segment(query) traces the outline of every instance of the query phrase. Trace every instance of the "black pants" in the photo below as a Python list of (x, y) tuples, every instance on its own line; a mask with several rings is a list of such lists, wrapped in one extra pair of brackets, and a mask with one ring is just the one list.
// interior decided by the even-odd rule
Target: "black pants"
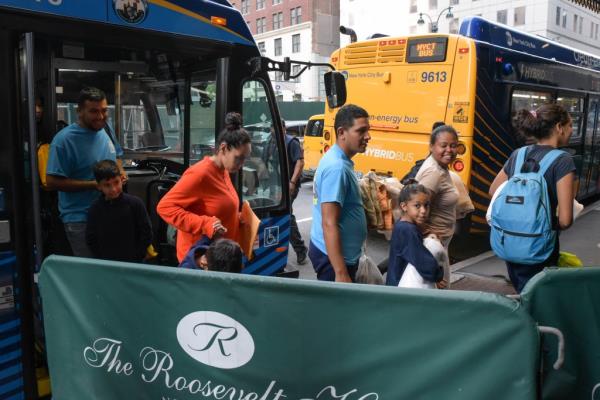
[[(306, 253), (307, 249), (299, 231), (295, 216), (292, 208), (291, 212), (290, 227), (290, 242), (296, 253), (299, 254)], [(292, 206), (299, 192), (299, 187), (297, 187), (292, 194), (291, 201)]]
[(513, 263), (506, 261), (509, 277), (513, 286), (518, 293), (522, 293), (521, 292), (527, 283), (533, 276), (542, 271), (545, 267), (557, 266), (560, 249), (558, 235), (557, 235), (555, 247), (548, 259), (541, 263), (530, 265)]

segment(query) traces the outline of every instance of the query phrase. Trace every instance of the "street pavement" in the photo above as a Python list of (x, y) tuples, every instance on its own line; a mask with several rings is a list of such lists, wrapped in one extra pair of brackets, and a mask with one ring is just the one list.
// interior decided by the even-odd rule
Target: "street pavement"
[[(569, 230), (562, 232), (561, 237), (561, 250), (577, 254), (586, 266), (600, 266), (600, 228), (600, 200), (587, 206), (580, 216)], [(454, 263), (451, 267), (454, 282), (458, 282), (465, 277), (474, 276), (484, 278), (498, 279), (502, 284), (508, 278), (504, 262), (493, 255), (485, 246), (486, 238), (470, 238), (464, 241), (468, 244), (477, 243), (476, 250), (471, 249), (467, 259)], [(307, 246), (310, 240), (310, 231), (312, 223), (312, 181), (304, 181), (301, 186), (298, 196), (293, 205), (300, 232)], [(367, 254), (377, 265), (388, 258), (389, 243), (383, 235), (370, 231), (367, 242)], [(297, 264), (294, 251), (290, 246), (287, 270), (299, 270), (301, 279), (317, 279), (308, 257), (304, 265)], [(463, 249), (459, 240), (453, 241), (456, 248), (451, 248), (450, 255), (461, 260)], [(477, 290), (478, 284), (472, 288), (463, 282), (463, 286), (467, 286), (471, 289)]]
[[(307, 247), (310, 240), (310, 231), (312, 223), (312, 189), (313, 181), (305, 181), (302, 184), (297, 197), (293, 205), (294, 214), (296, 217), (301, 235)], [(367, 242), (367, 255), (377, 264), (387, 259), (389, 249), (388, 244), (383, 235), (375, 232), (370, 232)], [(299, 270), (301, 279), (316, 279), (316, 275), (308, 256), (305, 265), (299, 265), (296, 261), (296, 255), (291, 245), (288, 257), (288, 270)]]

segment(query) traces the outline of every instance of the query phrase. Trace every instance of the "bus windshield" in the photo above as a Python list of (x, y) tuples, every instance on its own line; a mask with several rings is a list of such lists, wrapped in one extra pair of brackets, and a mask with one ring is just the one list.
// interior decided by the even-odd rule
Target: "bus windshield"
[(68, 58), (58, 58), (56, 91), (57, 95), (56, 125), (57, 129), (77, 121), (77, 95), (83, 86), (96, 86), (106, 92), (109, 105), (108, 129), (124, 151), (126, 159), (144, 159), (160, 152), (160, 157), (184, 163), (185, 107), (186, 92), (190, 91), (190, 161), (198, 160), (214, 150), (216, 92), (215, 88), (216, 76), (215, 61), (205, 61), (157, 52), (146, 52), (142, 54), (104, 49), (97, 52), (86, 47), (87, 52), (102, 54), (102, 59), (95, 62), (88, 59), (84, 61)]

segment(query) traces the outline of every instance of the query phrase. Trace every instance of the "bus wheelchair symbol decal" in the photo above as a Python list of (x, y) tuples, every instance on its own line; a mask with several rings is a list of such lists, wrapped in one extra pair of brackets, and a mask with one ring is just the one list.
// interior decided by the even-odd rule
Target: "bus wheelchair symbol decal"
[(148, 7), (147, 0), (113, 0), (113, 7), (115, 12), (123, 21), (134, 24), (140, 23), (146, 19), (148, 12)]
[(273, 227), (269, 227), (265, 228), (264, 233), (264, 247), (269, 247), (277, 245), (279, 242), (279, 226), (271, 226)]

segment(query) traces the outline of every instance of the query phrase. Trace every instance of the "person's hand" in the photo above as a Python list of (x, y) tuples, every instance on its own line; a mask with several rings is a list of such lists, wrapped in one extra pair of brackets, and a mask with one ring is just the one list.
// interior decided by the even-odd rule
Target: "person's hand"
[(436, 283), (437, 290), (438, 289), (446, 289), (447, 287), (447, 281), (444, 279), (440, 280), (442, 281)]
[(297, 188), (297, 184), (291, 181), (289, 183), (289, 192), (290, 198), (294, 196), (293, 195)]
[(345, 273), (339, 274), (336, 273), (335, 280), (335, 282), (339, 282), (352, 283), (352, 281), (348, 273), (346, 271)]
[(227, 231), (228, 230), (224, 227), (219, 219), (217, 219), (213, 224), (213, 239), (220, 236), (224, 235)]

